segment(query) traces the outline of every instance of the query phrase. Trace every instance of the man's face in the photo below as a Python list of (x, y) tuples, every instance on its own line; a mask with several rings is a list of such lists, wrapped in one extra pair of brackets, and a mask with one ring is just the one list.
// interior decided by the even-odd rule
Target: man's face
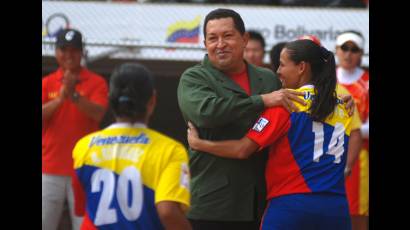
[(214, 19), (207, 22), (206, 29), (206, 34), (204, 43), (207, 50), (209, 59), (214, 66), (220, 70), (226, 72), (235, 72), (240, 71), (240, 68), (243, 64), (243, 55), (248, 39), (248, 34), (241, 35), (239, 31), (235, 28), (233, 19), (229, 17), (230, 18), (226, 18)]
[(81, 65), (82, 50), (74, 47), (68, 46), (66, 47), (56, 48), (56, 54), (55, 52), (57, 63), (58, 61), (59, 66), (65, 70), (77, 70)]
[(363, 53), (363, 51), (356, 46), (355, 43), (349, 41), (340, 46), (339, 45), (336, 49), (336, 55), (338, 59), (339, 65), (343, 68), (347, 70), (352, 70), (358, 66), (360, 65), (360, 61), (362, 57)]
[(263, 64), (264, 52), (263, 48), (261, 44), (258, 40), (254, 40), (250, 39), (247, 44), (245, 49), (244, 56), (244, 57), (248, 62), (257, 66), (262, 66)]

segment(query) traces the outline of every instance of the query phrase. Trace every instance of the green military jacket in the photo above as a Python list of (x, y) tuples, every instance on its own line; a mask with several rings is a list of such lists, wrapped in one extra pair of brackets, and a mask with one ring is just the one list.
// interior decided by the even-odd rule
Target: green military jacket
[[(247, 95), (243, 89), (227, 76), (213, 67), (206, 54), (202, 63), (188, 69), (181, 76), (177, 92), (179, 106), (185, 121), (192, 121), (198, 129), (201, 138), (212, 140), (241, 139), (252, 126), (264, 108), (263, 100), (259, 95), (281, 89), (281, 84), (277, 76), (269, 69), (257, 67), (247, 63), (248, 75), (250, 80), (251, 96)], [(210, 154), (189, 149), (191, 180), (191, 208), (187, 216), (191, 219), (225, 221), (251, 221), (262, 215), (265, 199), (265, 189), (264, 172), (267, 156), (257, 153), (245, 160), (238, 160), (218, 157)]]

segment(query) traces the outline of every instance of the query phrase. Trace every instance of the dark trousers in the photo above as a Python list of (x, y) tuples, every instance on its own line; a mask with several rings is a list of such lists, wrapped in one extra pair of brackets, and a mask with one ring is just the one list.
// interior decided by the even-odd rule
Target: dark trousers
[(256, 221), (213, 221), (199, 220), (195, 220), (189, 219), (190, 222), (193, 230), (246, 230), (259, 230), (259, 223)]

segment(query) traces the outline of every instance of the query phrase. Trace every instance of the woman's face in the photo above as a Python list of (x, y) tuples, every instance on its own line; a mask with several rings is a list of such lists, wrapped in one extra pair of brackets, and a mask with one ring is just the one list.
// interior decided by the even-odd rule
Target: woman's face
[(280, 59), (280, 64), (276, 74), (278, 74), (284, 88), (296, 89), (302, 86), (301, 83), (301, 63), (297, 64), (293, 61), (291, 60), (289, 56), (288, 50), (289, 49), (285, 48), (281, 50)]
[(349, 41), (340, 46), (339, 45), (336, 49), (336, 53), (338, 60), (340, 68), (341, 67), (347, 70), (352, 70), (358, 66), (360, 65), (360, 63), (363, 53), (363, 51), (356, 46), (355, 43)]

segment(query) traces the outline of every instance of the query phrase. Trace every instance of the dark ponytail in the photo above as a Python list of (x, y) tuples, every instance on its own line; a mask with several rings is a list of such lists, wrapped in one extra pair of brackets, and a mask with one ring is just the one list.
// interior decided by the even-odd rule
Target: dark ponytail
[(315, 89), (315, 94), (310, 108), (311, 116), (314, 121), (324, 121), (328, 116), (332, 114), (337, 103), (336, 84), (337, 83), (336, 76), (336, 72), (335, 59), (333, 53), (311, 41), (312, 40), (298, 40), (287, 43), (285, 47), (289, 53), (290, 59), (297, 64), (303, 61), (309, 63), (311, 67), (312, 75), (310, 83), (314, 85)]
[(316, 121), (325, 121), (326, 117), (333, 113), (334, 110), (337, 103), (336, 84), (337, 83), (335, 59), (333, 53), (327, 50), (323, 47), (320, 47), (323, 61), (323, 66), (320, 71), (316, 73), (312, 71), (312, 83), (315, 87), (315, 97), (310, 108), (311, 112), (312, 119)]
[(110, 84), (109, 103), (116, 117), (130, 118), (134, 122), (143, 119), (145, 115), (147, 107), (147, 103), (153, 94), (154, 87), (152, 74), (143, 66), (139, 64), (129, 63), (125, 63), (115, 69), (112, 74), (110, 80)]

